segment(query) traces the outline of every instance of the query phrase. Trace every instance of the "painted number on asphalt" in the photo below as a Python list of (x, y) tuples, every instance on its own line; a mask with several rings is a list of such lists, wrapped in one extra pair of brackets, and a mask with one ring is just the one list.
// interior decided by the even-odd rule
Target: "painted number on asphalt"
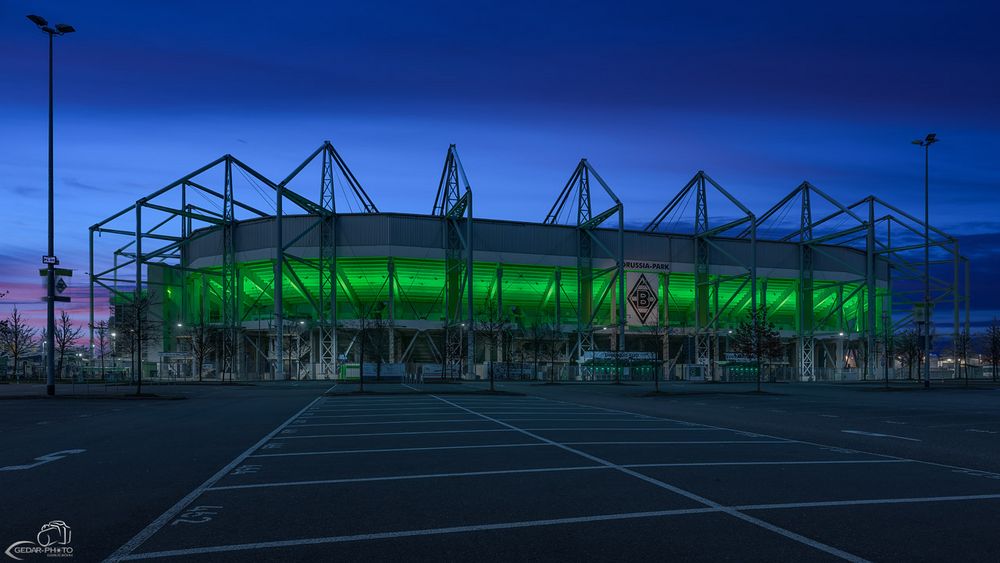
[(236, 475), (253, 474), (258, 472), (262, 466), (257, 464), (245, 464), (234, 469), (230, 475)]
[(202, 505), (204, 506), (196, 506), (189, 509), (183, 513), (175, 520), (171, 524), (171, 526), (183, 523), (188, 524), (200, 524), (210, 522), (222, 507), (220, 506)]

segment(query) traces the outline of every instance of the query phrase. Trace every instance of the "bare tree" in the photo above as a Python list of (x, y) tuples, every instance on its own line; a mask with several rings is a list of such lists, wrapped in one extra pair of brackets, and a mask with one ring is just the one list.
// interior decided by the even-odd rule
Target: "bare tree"
[(543, 321), (537, 319), (532, 321), (525, 332), (526, 339), (526, 343), (532, 354), (533, 372), (533, 379), (538, 378), (539, 363), (550, 355), (550, 348), (552, 344), (552, 329), (549, 324)]
[(27, 325), (24, 318), (15, 306), (7, 319), (0, 321), (0, 346), (12, 360), (13, 376), (17, 379), (20, 360), (27, 351), (35, 346), (37, 330)]
[(96, 337), (93, 353), (100, 358), (101, 377), (102, 381), (106, 378), (105, 369), (105, 358), (110, 348), (110, 344), (109, 340), (110, 330), (109, 323), (105, 320), (101, 320), (96, 323), (92, 323), (89, 327), (93, 330)]
[[(509, 332), (509, 318), (500, 311), (495, 300), (487, 299), (479, 313), (474, 329), (477, 336), (488, 346), (494, 347), (498, 352), (506, 336)], [(495, 383), (494, 361), (491, 360), (488, 371), (490, 391), (495, 390)]]
[(564, 349), (565, 335), (554, 326), (549, 324), (549, 329), (547, 333), (547, 344), (541, 348), (543, 359), (549, 364), (549, 379), (550, 383), (555, 383), (558, 375), (557, 368), (557, 361), (563, 360), (562, 351)]
[(83, 328), (73, 323), (72, 319), (66, 311), (62, 310), (55, 326), (54, 340), (57, 354), (58, 354), (56, 373), (60, 379), (63, 375), (63, 370), (65, 363), (65, 354), (70, 349), (78, 342), (83, 332)]
[(376, 364), (376, 382), (381, 382), (381, 377), (382, 366), (388, 354), (389, 332), (390, 327), (387, 319), (383, 318), (380, 308), (371, 315), (368, 332), (371, 348), (370, 352), (374, 357)]
[(1000, 363), (1000, 324), (995, 317), (991, 324), (987, 329), (984, 335), (984, 349), (992, 367), (992, 377), (993, 381), (997, 381), (998, 371), (998, 363)]
[(970, 334), (967, 330), (963, 330), (954, 336), (950, 351), (956, 365), (960, 366), (960, 369), (964, 371), (965, 382), (968, 386), (968, 360), (972, 350), (972, 338)]
[(663, 372), (670, 373), (684, 349), (683, 345), (679, 347), (677, 352), (671, 359), (669, 356), (669, 337), (673, 332), (671, 328), (663, 324), (658, 323), (648, 328), (648, 334), (655, 337), (657, 352), (657, 364), (659, 368), (654, 375), (654, 391), (659, 393), (660, 389), (660, 378)]
[[(897, 358), (900, 362), (908, 368), (908, 378), (912, 380), (914, 368), (919, 366), (923, 356), (923, 338), (919, 331), (913, 329), (909, 329), (897, 333), (894, 338), (894, 346)], [(918, 368), (917, 375), (919, 381), (920, 373)]]
[(735, 350), (755, 363), (757, 367), (757, 374), (756, 381), (757, 391), (760, 391), (761, 381), (761, 364), (768, 365), (775, 359), (780, 358), (783, 353), (779, 332), (773, 322), (768, 319), (766, 308), (758, 307), (748, 311), (746, 318), (741, 321), (734, 332), (733, 341)]
[(116, 318), (119, 329), (118, 343), (124, 347), (131, 355), (133, 372), (137, 386), (136, 394), (141, 394), (142, 378), (142, 357), (149, 344), (157, 338), (157, 333), (160, 323), (152, 318), (151, 314), (155, 300), (155, 295), (151, 290), (144, 293), (138, 293), (131, 296), (130, 300), (119, 308), (120, 318)]
[(197, 375), (199, 382), (203, 381), (203, 369), (206, 361), (210, 355), (214, 353), (217, 348), (217, 344), (214, 332), (208, 325), (199, 322), (188, 327), (188, 332), (191, 340), (190, 345)]
[(357, 319), (347, 324), (356, 330), (356, 336), (355, 340), (359, 347), (360, 362), (359, 363), (359, 391), (364, 392), (364, 368), (365, 360), (372, 352), (371, 347), (373, 331), (376, 329), (376, 322), (374, 317), (377, 312), (380, 315), (384, 303), (379, 306), (369, 306), (360, 302), (355, 308)]

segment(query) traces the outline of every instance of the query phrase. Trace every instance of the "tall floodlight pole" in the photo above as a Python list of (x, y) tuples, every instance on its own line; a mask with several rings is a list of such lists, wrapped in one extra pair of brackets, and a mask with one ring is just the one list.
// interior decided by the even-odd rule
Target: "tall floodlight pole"
[(925, 187), (924, 194), (925, 211), (924, 216), (925, 246), (924, 299), (923, 311), (924, 323), (924, 387), (928, 389), (930, 385), (931, 319), (930, 308), (931, 302), (930, 293), (929, 252), (930, 246), (929, 223), (929, 147), (938, 141), (935, 133), (930, 133), (923, 139), (913, 140), (912, 144), (925, 148)]
[(49, 95), (48, 112), (48, 241), (47, 254), (43, 260), (47, 266), (47, 311), (46, 354), (47, 376), (46, 393), (51, 396), (55, 394), (55, 344), (54, 340), (55, 326), (55, 267), (57, 263), (54, 251), (54, 205), (53, 122), (53, 40), (54, 36), (61, 36), (76, 31), (72, 26), (65, 24), (56, 24), (54, 28), (49, 26), (47, 20), (37, 15), (29, 15), (26, 17), (43, 32), (47, 34), (49, 40), (48, 63), (48, 91)]

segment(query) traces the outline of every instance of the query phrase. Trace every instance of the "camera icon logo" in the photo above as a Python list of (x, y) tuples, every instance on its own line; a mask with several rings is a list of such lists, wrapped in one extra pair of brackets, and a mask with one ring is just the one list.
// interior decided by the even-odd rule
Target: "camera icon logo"
[(49, 547), (53, 545), (68, 545), (71, 541), (72, 532), (70, 528), (64, 521), (58, 520), (53, 520), (42, 526), (36, 537), (37, 544), (42, 547)]

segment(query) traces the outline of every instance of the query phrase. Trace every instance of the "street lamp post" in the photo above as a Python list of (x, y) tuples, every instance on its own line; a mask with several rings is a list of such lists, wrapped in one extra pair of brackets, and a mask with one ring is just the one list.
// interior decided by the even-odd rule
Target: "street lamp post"
[(75, 32), (75, 28), (66, 24), (57, 24), (53, 27), (49, 26), (47, 20), (37, 15), (30, 15), (26, 17), (43, 32), (47, 34), (49, 39), (49, 57), (48, 90), (49, 94), (48, 115), (48, 249), (45, 261), (47, 265), (47, 295), (46, 300), (47, 308), (46, 355), (47, 377), (46, 393), (51, 396), (55, 394), (55, 358), (54, 354), (55, 312), (54, 308), (55, 298), (55, 270), (56, 262), (54, 250), (54, 207), (53, 203), (54, 191), (53, 136), (53, 37)]
[(924, 298), (923, 314), (924, 318), (924, 388), (930, 388), (930, 334), (931, 330), (929, 268), (929, 250), (930, 246), (929, 225), (929, 147), (938, 141), (935, 133), (929, 133), (925, 138), (912, 141), (912, 144), (925, 148), (925, 186), (924, 195), (925, 211), (924, 215), (925, 249)]

